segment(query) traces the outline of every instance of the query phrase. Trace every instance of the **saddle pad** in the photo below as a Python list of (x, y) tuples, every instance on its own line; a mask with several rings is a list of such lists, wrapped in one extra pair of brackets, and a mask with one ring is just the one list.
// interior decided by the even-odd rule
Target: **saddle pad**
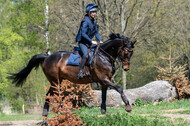
[(78, 54), (74, 54), (72, 53), (69, 57), (67, 64), (67, 65), (71, 65), (78, 66), (80, 65), (79, 61), (80, 59), (80, 55)]
[[(80, 61), (79, 63), (81, 57), (79, 56), (81, 55), (72, 53), (69, 57), (67, 64), (68, 65), (79, 66), (80, 65)], [(91, 58), (89, 62), (86, 64), (89, 65), (92, 63), (93, 55), (94, 52), (93, 51), (89, 52), (91, 53)]]

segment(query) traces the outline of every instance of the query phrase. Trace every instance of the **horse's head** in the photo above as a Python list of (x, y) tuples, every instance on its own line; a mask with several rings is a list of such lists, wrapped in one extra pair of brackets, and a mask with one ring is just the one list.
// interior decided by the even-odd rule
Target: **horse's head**
[(136, 41), (137, 40), (132, 41), (128, 38), (123, 36), (120, 36), (120, 34), (115, 34), (113, 33), (109, 35), (110, 39), (105, 42), (101, 45), (101, 48), (105, 55), (106, 54), (111, 60), (116, 61), (115, 59), (118, 57), (121, 60), (123, 68), (126, 71), (128, 71), (130, 67), (130, 59), (133, 53), (134, 45)]
[(119, 53), (119, 59), (121, 60), (123, 69), (126, 71), (128, 71), (130, 68), (130, 58), (132, 57), (133, 53), (134, 45), (136, 42), (136, 40), (131, 41), (130, 39), (126, 37), (122, 37), (123, 41), (123, 45)]

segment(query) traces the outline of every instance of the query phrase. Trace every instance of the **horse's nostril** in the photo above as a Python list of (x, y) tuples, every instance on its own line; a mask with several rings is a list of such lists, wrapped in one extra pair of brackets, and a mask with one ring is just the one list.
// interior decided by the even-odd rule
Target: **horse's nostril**
[(129, 69), (128, 68), (124, 68), (124, 71), (128, 71)]

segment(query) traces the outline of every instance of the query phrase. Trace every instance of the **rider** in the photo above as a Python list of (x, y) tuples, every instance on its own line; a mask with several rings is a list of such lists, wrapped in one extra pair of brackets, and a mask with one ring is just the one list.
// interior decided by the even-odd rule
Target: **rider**
[(94, 36), (94, 34), (96, 38), (101, 44), (102, 42), (99, 35), (97, 28), (97, 24), (95, 20), (95, 16), (98, 8), (98, 6), (93, 4), (88, 4), (86, 7), (86, 14), (81, 23), (78, 33), (76, 37), (76, 42), (79, 42), (79, 47), (82, 52), (82, 60), (80, 66), (79, 72), (77, 78), (80, 79), (84, 77), (83, 73), (83, 69), (86, 62), (88, 58), (88, 48), (89, 48), (93, 45), (91, 44), (95, 44), (95, 42), (91, 40)]

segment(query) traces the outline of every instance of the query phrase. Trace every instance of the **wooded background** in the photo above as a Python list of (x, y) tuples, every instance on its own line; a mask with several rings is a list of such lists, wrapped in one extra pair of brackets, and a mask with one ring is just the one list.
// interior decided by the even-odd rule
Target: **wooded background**
[(189, 71), (186, 76), (189, 77), (190, 55), (190, 0), (0, 0), (0, 96), (2, 97), (0, 101), (4, 101), (4, 104), (11, 104), (15, 109), (19, 109), (19, 106), (25, 103), (39, 103), (43, 102), (43, 96), (46, 92), (42, 85), (48, 85), (48, 82), (41, 69), (32, 72), (22, 88), (17, 88), (7, 79), (8, 73), (15, 73), (21, 70), (28, 62), (33, 55), (41, 53), (45, 54), (49, 51), (52, 53), (58, 51), (73, 51), (73, 46), (77, 46), (75, 39), (81, 21), (85, 14), (85, 6), (90, 3), (98, 4), (99, 9), (96, 18), (98, 25), (98, 30), (102, 40), (106, 41), (110, 33), (118, 33), (127, 37), (136, 39), (137, 41), (131, 61), (131, 65), (130, 70), (126, 73), (119, 67), (114, 77), (114, 82), (121, 86), (128, 88), (133, 88), (141, 86), (156, 79), (157, 73), (155, 66), (160, 66), (165, 67), (169, 63), (159, 57), (168, 57), (170, 53), (170, 46), (172, 57), (180, 56), (175, 62), (176, 65), (182, 65), (187, 64), (186, 69)]

